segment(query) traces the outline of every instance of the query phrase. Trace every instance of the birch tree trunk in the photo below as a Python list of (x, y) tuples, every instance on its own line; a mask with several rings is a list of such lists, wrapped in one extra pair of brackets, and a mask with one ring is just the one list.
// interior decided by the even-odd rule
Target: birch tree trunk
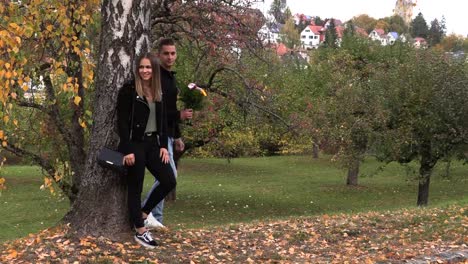
[(97, 69), (93, 116), (93, 122), (87, 159), (81, 182), (77, 199), (65, 219), (79, 235), (105, 236), (111, 238), (119, 236), (122, 232), (129, 233), (130, 227), (126, 198), (126, 177), (100, 167), (96, 162), (96, 158), (99, 151), (105, 145), (116, 148), (118, 141), (118, 137), (116, 133), (116, 119), (115, 110), (118, 91), (122, 84), (132, 78), (135, 57), (145, 52), (149, 51), (150, 45), (149, 35), (150, 31), (150, 0), (104, 0), (101, 9), (101, 29), (99, 59)]

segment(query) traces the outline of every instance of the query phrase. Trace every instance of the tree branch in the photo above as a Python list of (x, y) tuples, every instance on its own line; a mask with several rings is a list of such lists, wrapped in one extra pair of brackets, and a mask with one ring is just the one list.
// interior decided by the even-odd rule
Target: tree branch
[(42, 105), (33, 102), (29, 102), (24, 100), (19, 100), (17, 101), (16, 101), (18, 106), (24, 107), (33, 108), (37, 109), (41, 111), (46, 111), (46, 108)]
[(53, 122), (60, 133), (63, 137), (65, 141), (71, 140), (71, 136), (67, 129), (67, 127), (65, 123), (61, 118), (60, 116), (60, 112), (57, 105), (57, 99), (55, 95), (55, 93), (52, 82), (49, 75), (48, 74), (44, 74), (44, 81), (47, 101), (52, 102), (54, 103), (49, 106), (50, 107), (47, 112), (49, 116), (53, 119)]
[(228, 71), (232, 72), (238, 76), (242, 80), (244, 85), (247, 90), (251, 91), (252, 89), (243, 75), (236, 70), (228, 67), (222, 67), (215, 70), (210, 77), (207, 85), (203, 86), (209, 90), (209, 91), (214, 92), (226, 98), (228, 98), (234, 101), (241, 107), (246, 103), (250, 105), (275, 118), (281, 122), (289, 129), (292, 127), (289, 123), (280, 116), (272, 111), (251, 101), (247, 101), (237, 100), (231, 96), (227, 93), (219, 90), (214, 90), (212, 87), (214, 80), (217, 74), (223, 71)]
[(47, 177), (55, 182), (63, 192), (70, 200), (74, 199), (76, 194), (72, 191), (73, 187), (69, 184), (59, 179), (58, 181), (55, 177), (57, 171), (51, 163), (47, 160), (33, 153), (21, 148), (16, 146), (10, 142), (5, 146), (2, 145), (2, 148), (19, 157), (27, 157), (32, 159), (34, 163), (38, 165), (47, 172)]

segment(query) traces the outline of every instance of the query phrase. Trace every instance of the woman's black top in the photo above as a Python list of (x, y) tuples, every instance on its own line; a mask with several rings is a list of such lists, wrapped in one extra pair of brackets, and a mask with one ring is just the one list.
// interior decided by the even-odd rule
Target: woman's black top
[[(148, 119), (150, 113), (150, 109), (146, 98), (140, 96), (136, 93), (135, 86), (135, 81), (132, 81), (125, 83), (119, 92), (117, 102), (117, 114), (118, 130), (120, 138), (119, 149), (120, 152), (126, 155), (134, 152), (134, 146), (133, 142), (139, 142), (144, 140), (146, 127)], [(168, 140), (167, 133), (167, 119), (162, 102), (155, 102), (156, 110), (156, 120), (157, 130), (156, 132), (159, 138), (159, 146), (167, 149)], [(134, 104), (133, 115), (131, 115), (133, 106)]]

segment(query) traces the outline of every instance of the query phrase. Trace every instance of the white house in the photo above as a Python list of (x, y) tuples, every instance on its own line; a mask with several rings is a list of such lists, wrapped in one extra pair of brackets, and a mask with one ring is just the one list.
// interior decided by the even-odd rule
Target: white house
[(381, 45), (386, 46), (388, 43), (388, 39), (386, 34), (385, 33), (383, 29), (375, 29), (369, 34), (369, 38), (370, 38), (375, 41), (379, 41)]
[(263, 43), (268, 44), (278, 44), (280, 38), (279, 34), (281, 29), (283, 25), (281, 24), (272, 23), (269, 27), (268, 24), (264, 24), (259, 31), (258, 34)]
[(387, 35), (387, 41), (389, 45), (393, 45), (399, 38), (399, 36), (397, 32), (389, 32)]
[(321, 26), (317, 26), (309, 25), (301, 32), (301, 43), (304, 48), (318, 48), (319, 45), (321, 41), (321, 32), (322, 28)]
[(405, 34), (401, 34), (399, 37), (399, 40), (404, 43), (406, 42), (408, 38)]

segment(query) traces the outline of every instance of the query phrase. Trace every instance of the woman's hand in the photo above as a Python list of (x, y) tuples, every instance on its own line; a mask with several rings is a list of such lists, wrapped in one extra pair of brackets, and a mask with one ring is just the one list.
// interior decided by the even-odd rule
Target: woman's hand
[(135, 163), (135, 156), (132, 152), (131, 154), (129, 154), (123, 157), (123, 164), (129, 166), (133, 166)]
[(165, 163), (167, 164), (169, 161), (169, 154), (167, 149), (165, 148), (160, 148), (160, 156), (164, 164)]

